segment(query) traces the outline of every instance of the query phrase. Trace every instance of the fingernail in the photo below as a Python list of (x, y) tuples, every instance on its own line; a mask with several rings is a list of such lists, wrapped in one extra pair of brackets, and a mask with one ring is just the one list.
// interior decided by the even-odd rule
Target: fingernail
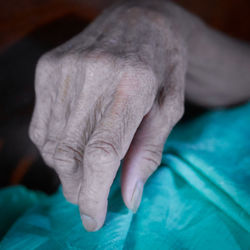
[(84, 214), (81, 215), (82, 222), (84, 226), (87, 231), (95, 231), (97, 227), (97, 224), (95, 220), (89, 216)]
[(140, 204), (142, 196), (143, 188), (143, 183), (140, 181), (138, 181), (135, 186), (132, 196), (131, 201), (131, 209), (135, 214)]

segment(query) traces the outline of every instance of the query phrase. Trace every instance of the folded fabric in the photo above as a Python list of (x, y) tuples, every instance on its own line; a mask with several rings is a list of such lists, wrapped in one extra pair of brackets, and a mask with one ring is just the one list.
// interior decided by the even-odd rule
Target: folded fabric
[(113, 184), (109, 197), (109, 202), (107, 218), (103, 228), (97, 232), (92, 233), (86, 232), (82, 226), (77, 206), (70, 204), (64, 199), (61, 189), (52, 196), (47, 196), (41, 193), (28, 190), (20, 186), (7, 188), (0, 191), (0, 232), (2, 239), (0, 245), (0, 249), (123, 249), (246, 249), (250, 249), (250, 106), (250, 102), (242, 106), (232, 109), (210, 112), (194, 120), (178, 125), (171, 134), (165, 146), (161, 165), (158, 170), (148, 181), (144, 190), (142, 202), (138, 211), (135, 215), (125, 207), (120, 194), (119, 172)]
[(178, 127), (172, 135), (166, 146), (163, 156), (162, 164), (169, 165), (172, 169), (186, 180), (190, 184), (198, 190), (225, 213), (233, 219), (247, 231), (250, 233), (250, 136), (250, 105), (248, 104), (240, 108), (236, 108), (229, 111), (222, 111), (212, 112), (196, 120), (184, 125)]

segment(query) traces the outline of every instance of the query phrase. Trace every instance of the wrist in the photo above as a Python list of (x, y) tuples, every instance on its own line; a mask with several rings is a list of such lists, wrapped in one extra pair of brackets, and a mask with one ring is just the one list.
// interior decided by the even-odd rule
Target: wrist
[(203, 30), (206, 26), (202, 20), (198, 17), (190, 13), (172, 1), (168, 0), (125, 0), (121, 2), (121, 4), (125, 10), (126, 8), (129, 12), (135, 10), (139, 13), (143, 14), (149, 17), (151, 22), (157, 25), (162, 24), (162, 28), (168, 29), (170, 28), (181, 36), (185, 41), (188, 47), (191, 39), (194, 34), (197, 36), (199, 32)]

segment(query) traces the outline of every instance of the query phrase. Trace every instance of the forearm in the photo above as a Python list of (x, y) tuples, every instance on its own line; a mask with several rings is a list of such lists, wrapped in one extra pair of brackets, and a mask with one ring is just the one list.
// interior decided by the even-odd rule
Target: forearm
[(189, 13), (177, 5), (170, 1), (164, 0), (151, 1), (147, 0), (132, 0), (127, 2), (131, 5), (139, 6), (159, 14), (159, 16), (166, 18), (166, 24), (169, 20), (172, 29), (176, 29), (180, 37), (184, 42), (187, 49), (187, 55), (188, 65), (186, 77), (186, 98), (191, 101), (200, 105), (209, 107), (226, 106), (250, 99), (250, 46), (244, 43), (231, 38), (216, 31), (204, 24), (200, 19)]
[(249, 99), (250, 97), (250, 47), (246, 44), (226, 36), (204, 25), (204, 28), (197, 33), (193, 38), (189, 48), (189, 64), (187, 76), (186, 93), (187, 98), (193, 102), (205, 106), (211, 107), (232, 105)]

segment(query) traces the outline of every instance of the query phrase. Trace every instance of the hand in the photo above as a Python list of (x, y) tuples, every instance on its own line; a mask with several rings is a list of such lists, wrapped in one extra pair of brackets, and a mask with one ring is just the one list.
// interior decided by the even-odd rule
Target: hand
[(43, 56), (38, 62), (35, 81), (36, 102), (29, 132), (31, 139), (38, 147), (46, 163), (55, 169), (62, 183), (63, 191), (66, 199), (73, 203), (78, 204), (85, 228), (89, 231), (97, 231), (103, 224), (105, 219), (107, 207), (107, 199), (111, 185), (114, 179), (121, 161), (124, 157), (124, 162), (122, 170), (122, 195), (126, 206), (136, 212), (140, 203), (143, 187), (147, 179), (157, 168), (160, 163), (164, 143), (172, 128), (182, 116), (184, 107), (184, 84), (186, 68), (185, 46), (177, 30), (171, 28), (171, 18), (167, 18), (152, 11), (138, 7), (122, 5), (111, 8), (101, 16), (83, 32), (68, 42)]

